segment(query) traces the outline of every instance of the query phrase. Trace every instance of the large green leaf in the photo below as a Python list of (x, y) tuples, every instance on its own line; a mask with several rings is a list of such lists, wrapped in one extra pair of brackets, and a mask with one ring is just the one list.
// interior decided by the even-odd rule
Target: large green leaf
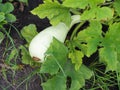
[(65, 0), (63, 3), (64, 6), (73, 8), (77, 8), (84, 9), (87, 5), (88, 7), (88, 3), (91, 7), (96, 6), (99, 4), (104, 2), (104, 0)]
[(120, 41), (119, 37), (120, 27), (120, 23), (115, 23), (111, 25), (110, 25), (109, 29), (106, 34), (104, 38), (103, 39), (101, 44), (103, 48), (100, 49), (100, 60), (101, 62), (105, 62), (107, 65), (106, 71), (107, 69), (107, 71), (112, 70), (112, 71), (117, 70), (118, 66), (117, 68), (118, 64), (117, 66), (118, 63), (120, 50)]
[(53, 75), (54, 74), (58, 73), (59, 70), (63, 71), (63, 75), (64, 74), (63, 67), (66, 61), (67, 57), (67, 52), (68, 52), (66, 47), (65, 47), (63, 43), (62, 43), (56, 39), (54, 37), (53, 41), (45, 54), (46, 55), (45, 60), (46, 60), (42, 65), (41, 69), (41, 73), (49, 73)]
[(103, 8), (98, 8), (96, 11), (96, 16), (97, 20), (108, 20), (112, 18), (114, 13), (113, 12), (111, 8), (107, 7), (101, 7)]
[(78, 8), (84, 9), (88, 4), (89, 3), (88, 0), (65, 0), (63, 3), (63, 5), (67, 7)]
[(42, 83), (43, 89), (44, 90), (66, 90), (66, 78), (63, 76), (57, 75), (55, 76), (47, 81), (48, 82)]
[(114, 48), (108, 47), (103, 47), (105, 48), (101, 48), (99, 51), (100, 57), (100, 61), (106, 63), (107, 65), (106, 71), (113, 70), (111, 71), (117, 70), (117, 62), (118, 64), (117, 57), (117, 53), (118, 52), (114, 51)]
[(115, 0), (113, 5), (115, 9), (115, 10), (118, 14), (120, 17), (120, 5), (119, 7), (120, 3), (120, 0)]
[(21, 33), (24, 38), (27, 42), (29, 44), (33, 38), (34, 36), (38, 34), (36, 27), (34, 24), (30, 24), (30, 25), (24, 27), (21, 31)]
[[(76, 71), (74, 68), (74, 65), (69, 61), (67, 62), (66, 63), (63, 69), (65, 73), (65, 74), (64, 76), (62, 71), (58, 73), (56, 74), (58, 75), (53, 75), (55, 76), (51, 78), (46, 82), (42, 84), (44, 90), (78, 90), (84, 86), (85, 85), (85, 81), (86, 79), (90, 79), (93, 73), (93, 72), (84, 65), (80, 65), (82, 66), (79, 68), (80, 69)], [(67, 88), (67, 86), (68, 85), (71, 87)], [(71, 78), (67, 80), (67, 77)]]
[(41, 18), (45, 18), (45, 17), (49, 18), (50, 22), (52, 25), (56, 25), (60, 22), (64, 22), (65, 24), (69, 26), (71, 21), (71, 15), (69, 11), (69, 8), (67, 8), (63, 6), (57, 2), (44, 1), (46, 2), (44, 4), (40, 4), (38, 7), (31, 11), (33, 13), (31, 14), (37, 15)]
[(65, 71), (64, 69), (66, 75), (71, 78), (71, 83), (70, 87), (71, 85), (70, 90), (78, 90), (84, 86), (85, 84), (85, 79), (90, 79), (90, 78), (92, 75), (92, 71), (82, 64), (80, 68), (78, 68), (80, 69), (76, 71), (73, 67), (75, 66), (70, 62), (67, 62), (65, 67)]
[[(106, 20), (104, 21), (111, 19), (113, 16), (113, 12), (111, 8), (107, 7), (100, 7), (102, 8), (98, 7), (95, 7), (88, 10), (85, 10), (81, 16), (81, 20), (89, 20), (93, 19), (91, 20), (95, 19), (100, 21), (101, 20)], [(106, 13), (105, 14), (105, 12), (106, 12)]]
[[(102, 38), (102, 34), (101, 36), (102, 32), (101, 28), (102, 29), (101, 23), (98, 21), (91, 21), (90, 24), (90, 26), (82, 31), (80, 31), (75, 39), (77, 41), (82, 44), (80, 45), (82, 46), (79, 45), (81, 49), (81, 51), (82, 49), (84, 53), (85, 52), (82, 47), (86, 47), (87, 49), (86, 53), (85, 54), (89, 57), (90, 56), (95, 52), (96, 52), (98, 46)], [(87, 46), (84, 45), (85, 43), (86, 45)]]

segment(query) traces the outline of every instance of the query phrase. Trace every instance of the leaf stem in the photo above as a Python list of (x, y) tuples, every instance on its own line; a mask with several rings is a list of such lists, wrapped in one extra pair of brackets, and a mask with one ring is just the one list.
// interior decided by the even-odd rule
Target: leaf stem
[(70, 39), (71, 41), (76, 34), (79, 29), (79, 28), (86, 22), (84, 21), (82, 22), (78, 25), (77, 26), (73, 31), (72, 35), (71, 35)]

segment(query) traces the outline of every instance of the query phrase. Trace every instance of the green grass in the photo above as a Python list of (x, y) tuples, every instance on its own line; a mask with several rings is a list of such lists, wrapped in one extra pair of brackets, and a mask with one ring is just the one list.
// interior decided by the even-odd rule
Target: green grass
[[(80, 90), (114, 90), (110, 88), (116, 88), (114, 87), (118, 85), (118, 81), (116, 72), (114, 71), (115, 72), (109, 71), (110, 72), (105, 72), (105, 65), (98, 62), (94, 62), (94, 64), (93, 62), (91, 66), (90, 64), (90, 67), (93, 71), (93, 77), (89, 80), (86, 81), (86, 83), (87, 85)], [(118, 89), (120, 90), (120, 88)]]

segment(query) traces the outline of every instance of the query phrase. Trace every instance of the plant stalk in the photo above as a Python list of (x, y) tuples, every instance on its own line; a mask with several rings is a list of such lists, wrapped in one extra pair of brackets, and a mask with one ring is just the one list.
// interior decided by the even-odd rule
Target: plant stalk
[(70, 40), (72, 40), (81, 26), (86, 22), (84, 21), (79, 24), (78, 25), (73, 31), (72, 36), (71, 34)]

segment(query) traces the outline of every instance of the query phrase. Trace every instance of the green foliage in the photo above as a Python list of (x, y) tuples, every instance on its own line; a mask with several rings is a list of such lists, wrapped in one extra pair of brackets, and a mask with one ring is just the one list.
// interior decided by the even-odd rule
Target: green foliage
[(27, 47), (25, 47), (21, 45), (20, 47), (22, 56), (22, 63), (27, 65), (34, 66), (39, 66), (40, 64), (36, 62), (31, 58), (27, 49), (28, 48), (25, 48), (28, 47), (29, 44), (34, 36), (38, 34), (37, 29), (36, 31), (36, 26), (34, 24), (30, 24), (30, 25), (23, 27), (23, 30), (22, 28), (21, 33), (24, 38), (27, 42), (27, 45), (25, 46)]
[[(90, 79), (92, 75), (93, 75), (91, 70), (87, 67), (84, 65), (83, 60), (84, 56), (91, 57), (94, 53), (98, 52), (99, 56), (99, 63), (103, 63), (107, 66), (106, 67), (104, 71), (108, 72), (109, 71), (116, 71), (118, 74), (118, 82), (120, 75), (119, 77), (120, 72), (119, 68), (120, 60), (120, 41), (119, 37), (120, 23), (120, 18), (119, 20), (120, 12), (119, 5), (120, 1), (118, 0), (113, 1), (105, 0), (65, 0), (61, 3), (60, 3), (56, 0), (44, 0), (44, 3), (40, 5), (30, 12), (35, 15), (40, 16), (38, 17), (43, 18), (47, 17), (52, 25), (56, 25), (60, 22), (64, 22), (65, 24), (69, 26), (71, 21), (70, 17), (72, 12), (72, 14), (77, 14), (81, 15), (81, 23), (76, 26), (71, 35), (70, 40), (67, 40), (66, 45), (65, 47), (65, 45), (54, 38), (53, 41), (45, 54), (46, 55), (45, 60), (45, 62), (41, 65), (40, 72), (41, 73), (48, 73), (52, 77), (42, 84), (44, 90), (78, 90), (84, 86), (85, 85), (85, 81), (86, 79)], [(35, 25), (31, 25), (26, 27), (21, 31), (21, 32), (23, 36), (27, 42), (29, 44), (32, 38), (37, 34)], [(27, 49), (22, 47), (22, 55), (23, 63), (32, 65), (32, 63), (34, 63), (29, 55), (29, 53), (27, 53)], [(66, 82), (69, 86), (70, 83), (67, 83), (67, 77), (70, 77), (71, 84), (70, 87), (67, 87)], [(3, 14), (0, 20), (4, 19), (4, 14)]]
[(107, 70), (114, 70), (112, 71), (117, 70), (117, 65), (119, 61), (117, 60), (119, 60), (118, 56), (120, 52), (120, 48), (119, 43), (120, 43), (119, 34), (118, 35), (120, 28), (120, 23), (115, 23), (111, 25), (110, 25), (109, 29), (106, 34), (104, 40), (103, 38), (101, 45), (102, 43), (103, 48), (100, 49), (100, 55), (102, 62), (106, 62), (107, 64)]
[(16, 21), (16, 17), (12, 14), (6, 14), (6, 19), (8, 22), (12, 22)]
[(51, 79), (50, 79), (45, 83), (42, 84), (44, 90), (66, 90), (66, 81), (65, 77), (58, 75), (55, 76)]
[(75, 64), (75, 70), (78, 70), (82, 64), (82, 59), (84, 55), (81, 51), (77, 50), (72, 51), (74, 52), (69, 53), (69, 58), (71, 58), (72, 63)]
[[(95, 8), (91, 8), (90, 10), (85, 10), (83, 14), (81, 15), (81, 19), (84, 20), (92, 20), (90, 19), (94, 20), (92, 19), (101, 20), (106, 20), (104, 21), (111, 19), (113, 17), (113, 13), (111, 8), (107, 7), (100, 7), (102, 8), (98, 7), (93, 7)], [(106, 12), (106, 13), (105, 14), (105, 12)]]
[(21, 31), (21, 33), (24, 38), (27, 42), (29, 44), (34, 36), (38, 34), (36, 27), (34, 24), (30, 24), (30, 25), (24, 27)]
[(14, 9), (13, 5), (10, 3), (8, 2), (4, 4), (0, 4), (0, 11), (5, 13), (6, 14), (7, 14), (13, 11)]
[(8, 57), (5, 61), (6, 64), (10, 64), (12, 59), (16, 59), (15, 58), (18, 52), (17, 49), (12, 49)]
[[(66, 83), (67, 80), (67, 77), (70, 77), (71, 78), (71, 84), (70, 86), (72, 86), (67, 89), (71, 90), (79, 90), (79, 88), (83, 87), (85, 84), (85, 79), (89, 79), (92, 75), (92, 71), (85, 66), (83, 65), (82, 64), (80, 69), (76, 71), (74, 68), (74, 67), (71, 62), (67, 61), (66, 64), (63, 69), (64, 70), (65, 76), (62, 74), (62, 72), (59, 73), (50, 79), (46, 82), (42, 84), (44, 90), (49, 90), (47, 89), (52, 90), (66, 90), (67, 88)], [(70, 83), (67, 83), (68, 84), (70, 84)]]
[(120, 17), (120, 9), (119, 4), (120, 6), (120, 0), (115, 0), (114, 5), (113, 5), (115, 9), (115, 10)]
[(63, 71), (63, 67), (66, 61), (67, 57), (67, 51), (68, 51), (66, 47), (65, 48), (64, 44), (59, 41), (55, 39), (53, 39), (53, 41), (48, 49), (45, 54), (46, 55), (45, 59), (46, 61), (42, 64), (41, 69), (41, 71), (39, 72), (44, 73), (50, 73), (52, 75), (58, 73), (58, 72), (60, 68), (62, 72)]
[(3, 1), (0, 1), (0, 28), (2, 28), (3, 25), (9, 23), (7, 22), (12, 22), (16, 21), (16, 17), (12, 14), (10, 13), (14, 10), (14, 6), (10, 3), (9, 2), (3, 3), (1, 3)]
[(63, 3), (63, 5), (71, 8), (75, 8), (76, 10), (76, 8), (85, 9), (86, 6), (88, 6), (88, 4), (92, 7), (98, 5), (96, 4), (104, 3), (104, 0), (83, 0), (85, 1), (81, 0), (65, 0)]
[[(101, 31), (102, 28), (101, 23), (97, 21), (91, 21), (90, 24), (90, 26), (83, 30), (79, 32), (77, 36), (74, 40), (76, 41), (77, 44), (78, 42), (78, 47), (84, 52), (86, 52), (84, 54), (89, 57), (95, 52), (96, 52), (98, 46), (101, 41), (102, 37), (101, 33), (102, 35), (102, 29)], [(86, 46), (86, 48), (82, 48), (85, 46)]]
[(27, 65), (34, 66), (40, 66), (40, 63), (35, 62), (30, 56), (28, 51), (24, 46), (20, 46), (22, 57), (22, 63)]
[[(52, 25), (56, 25), (60, 22), (64, 22), (65, 24), (69, 26), (71, 21), (71, 16), (69, 10), (69, 8), (63, 6), (57, 2), (55, 2), (45, 1), (44, 4), (39, 5), (39, 6), (31, 11), (33, 13), (31, 14), (37, 15), (41, 18), (43, 18), (47, 17), (50, 21), (50, 22)], [(63, 18), (68, 17), (65, 19)]]
[(5, 36), (4, 35), (1, 31), (0, 33), (0, 44), (2, 42)]
[[(43, 73), (48, 73), (52, 75), (56, 75), (54, 77), (50, 79), (46, 82), (42, 84), (44, 90), (66, 90), (67, 87), (66, 84), (67, 77), (69, 77), (73, 80), (71, 80), (72, 84), (71, 85), (70, 90), (77, 90), (82, 87), (85, 83), (85, 79), (89, 79), (92, 75), (92, 71), (88, 69), (88, 68), (83, 65), (79, 64), (82, 66), (79, 68), (77, 67), (80, 67), (76, 65), (77, 71), (74, 69), (74, 67), (70, 61), (66, 60), (67, 58), (67, 53), (68, 53), (67, 49), (64, 45), (64, 44), (55, 39), (53, 39), (53, 41), (50, 46), (46, 53), (46, 61), (42, 64), (40, 72)], [(76, 55), (80, 53), (76, 51)], [(78, 63), (80, 62), (78, 61), (77, 61)], [(58, 82), (60, 83), (57, 83)]]

